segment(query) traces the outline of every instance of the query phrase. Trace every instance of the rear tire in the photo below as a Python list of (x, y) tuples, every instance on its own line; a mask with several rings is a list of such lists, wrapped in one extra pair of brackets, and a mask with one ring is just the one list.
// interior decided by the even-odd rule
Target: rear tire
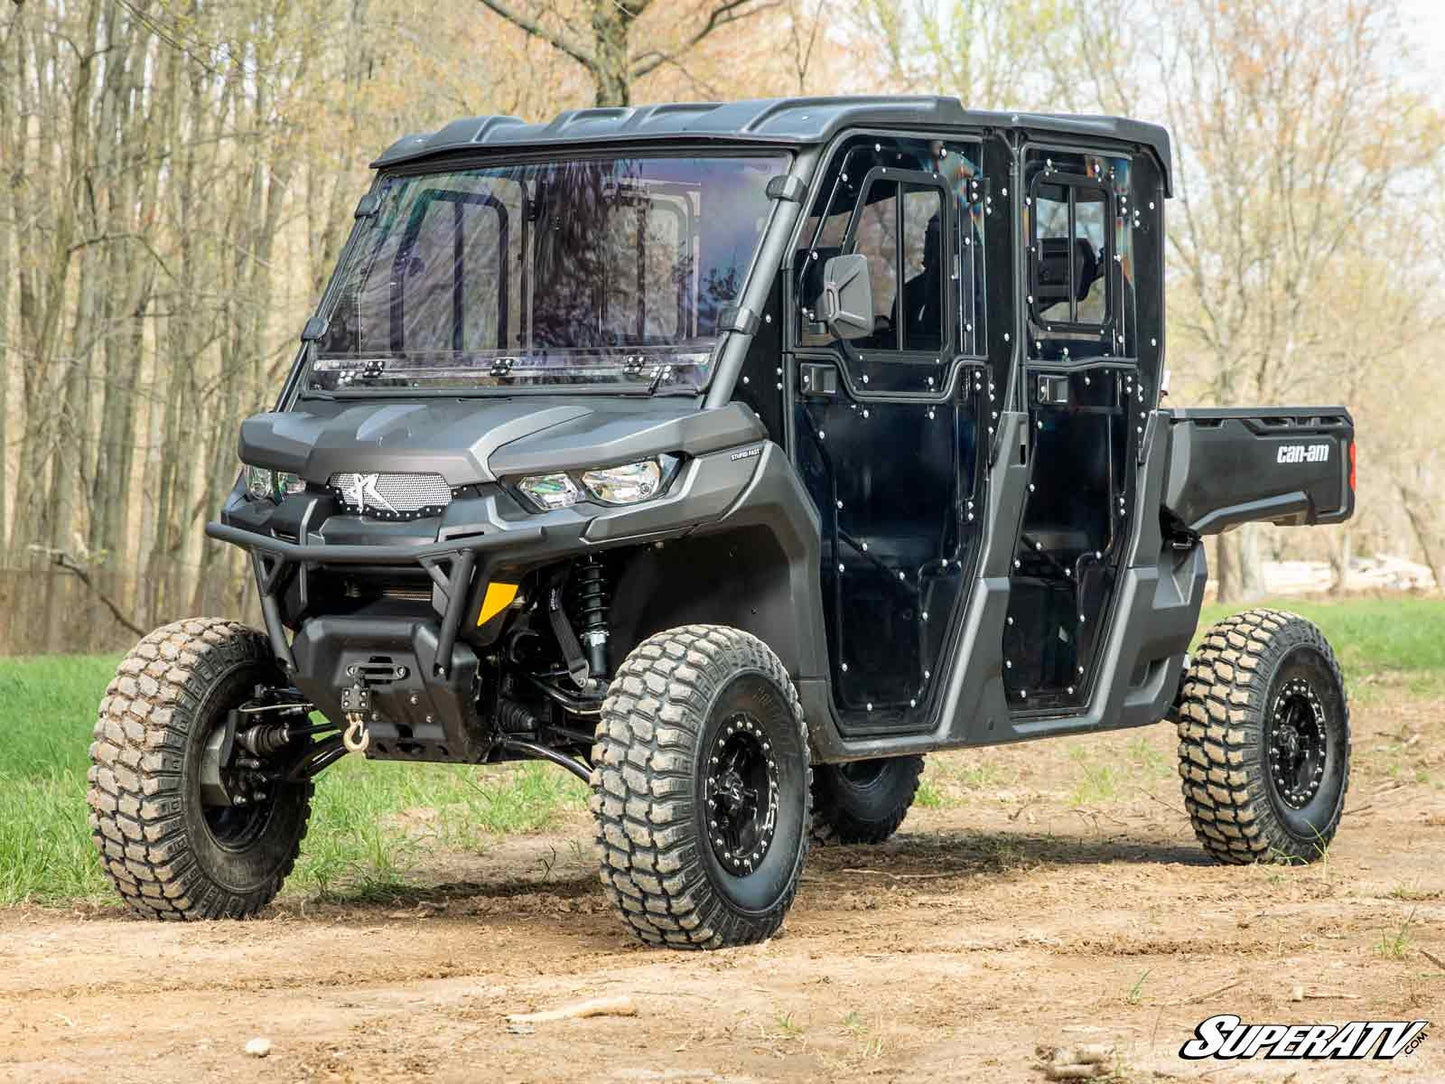
[(1310, 862), (1322, 856), (1338, 829), (1348, 785), (1350, 749), (1349, 713), (1342, 675), (1332, 650), (1320, 630), (1308, 620), (1285, 612), (1257, 608), (1222, 620), (1209, 631), (1185, 679), (1178, 716), (1180, 770), (1184, 800), (1198, 839), (1209, 853), (1220, 862), (1242, 864), (1263, 861)]
[(715, 948), (759, 942), (777, 932), (793, 900), (806, 857), (811, 806), (808, 741), (797, 694), (780, 660), (764, 643), (748, 633), (722, 626), (693, 625), (660, 633), (639, 644), (620, 668), (604, 703), (593, 750), (592, 797), (603, 886), (623, 920), (643, 942), (684, 948)]
[(824, 765), (814, 768), (812, 840), (819, 844), (874, 844), (883, 842), (895, 833), (905, 818), (915, 797), (924, 763), (923, 756), (902, 756), (835, 765)]
[(275, 896), (294, 864), (307, 827), (312, 789), (310, 783), (280, 784), (264, 802), (244, 807), (202, 805), (200, 774), (205, 743), (233, 708), (252, 698), (255, 685), (285, 685), (265, 635), (236, 623), (218, 619), (192, 619), (165, 626), (146, 636), (122, 662), (102, 702), (91, 748), (88, 801), (92, 834), (107, 875), (131, 909), (144, 917), (172, 919), (244, 918), (256, 914)]

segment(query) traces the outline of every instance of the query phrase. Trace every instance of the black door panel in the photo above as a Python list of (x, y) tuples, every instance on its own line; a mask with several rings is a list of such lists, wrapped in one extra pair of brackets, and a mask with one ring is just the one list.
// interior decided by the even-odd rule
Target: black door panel
[(801, 399), (797, 412), (798, 468), (823, 520), (822, 590), (827, 621), (835, 700), (840, 718), (857, 729), (915, 728), (924, 724), (926, 699), (937, 681), (940, 661), (963, 600), (980, 536), (976, 486), (980, 471), (976, 418), (982, 393), (981, 380), (964, 379), (957, 396), (944, 403), (857, 401), (847, 394)]
[(1128, 541), (1138, 433), (1143, 415), (1135, 369), (1108, 365), (1066, 373), (1029, 366), (1026, 386), (1031, 390), (1030, 488), (1015, 551), (1009, 619), (1004, 640), (1005, 683), (1016, 709), (1025, 710), (1074, 707), (1084, 702)]

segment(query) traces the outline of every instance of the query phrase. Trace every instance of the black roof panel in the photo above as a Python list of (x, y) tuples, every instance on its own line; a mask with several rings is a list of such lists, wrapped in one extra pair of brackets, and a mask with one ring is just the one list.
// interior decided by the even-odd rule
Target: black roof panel
[(841, 129), (853, 127), (942, 129), (1008, 127), (1048, 136), (1099, 138), (1144, 145), (1153, 151), (1163, 170), (1166, 192), (1172, 187), (1169, 135), (1163, 127), (1151, 123), (1110, 116), (980, 111), (965, 109), (956, 98), (937, 96), (853, 96), (748, 100), (728, 103), (681, 103), (567, 111), (546, 124), (528, 123), (517, 117), (497, 115), (459, 119), (432, 133), (411, 134), (396, 141), (372, 165), (382, 167), (470, 148), (519, 149), (574, 144), (645, 141), (653, 139), (810, 144), (826, 142)]

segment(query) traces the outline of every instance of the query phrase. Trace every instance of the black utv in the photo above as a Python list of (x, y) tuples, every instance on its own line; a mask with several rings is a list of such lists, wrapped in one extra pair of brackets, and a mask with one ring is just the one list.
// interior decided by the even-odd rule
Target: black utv
[(180, 621), (148, 635), (124, 661), (101, 706), (88, 793), (104, 868), (134, 910), (164, 919), (253, 915), (275, 895), (299, 852), (315, 775), (350, 751), (372, 758), (476, 764), (541, 757), (589, 781), (603, 886), (635, 935), (651, 943), (707, 948), (758, 941), (780, 928), (812, 840), (883, 841), (906, 815), (926, 752), (1176, 721), (1185, 801), (1203, 847), (1223, 862), (1314, 859), (1335, 833), (1346, 789), (1350, 743), (1345, 693), (1332, 648), (1307, 620), (1255, 609), (1218, 624), (1189, 659), (1206, 579), (1203, 537), (1245, 522), (1338, 523), (1353, 512), (1353, 421), (1344, 407), (1166, 410), (1163, 276), (1171, 152), (1164, 129), (1124, 118), (970, 112), (951, 98), (778, 100), (573, 111), (541, 126), (504, 116), (465, 119), (387, 148), (274, 410), (246, 420), (238, 440), (243, 473), (208, 535), (249, 553), (265, 632), (216, 618)]

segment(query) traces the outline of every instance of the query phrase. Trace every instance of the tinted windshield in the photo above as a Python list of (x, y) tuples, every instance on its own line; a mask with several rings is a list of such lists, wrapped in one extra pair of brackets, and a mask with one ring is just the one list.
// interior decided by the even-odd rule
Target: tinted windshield
[(311, 362), (310, 386), (321, 389), (404, 387), (440, 388), (564, 384), (702, 387), (710, 374), (721, 311), (738, 297), (768, 215), (767, 180), (788, 168), (784, 154), (751, 157), (619, 158), (518, 165), (384, 178), (376, 190), (382, 206), (361, 224), (340, 274), (328, 326)]

